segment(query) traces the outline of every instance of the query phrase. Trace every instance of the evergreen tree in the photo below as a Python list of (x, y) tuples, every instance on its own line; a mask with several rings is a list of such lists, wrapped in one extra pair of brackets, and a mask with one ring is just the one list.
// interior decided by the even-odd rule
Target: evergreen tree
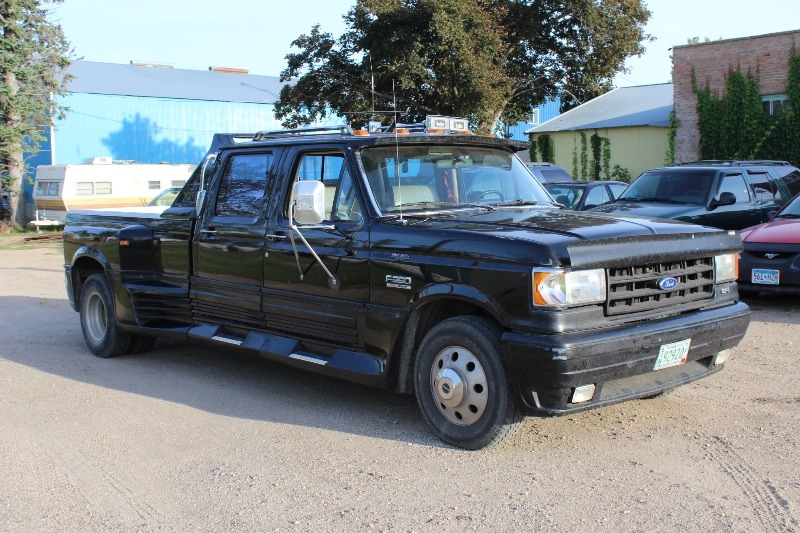
[(23, 225), (27, 222), (24, 210), (24, 196), (23, 192), (25, 169), (24, 154), (38, 152), (38, 145), (44, 138), (42, 134), (45, 129), (51, 126), (55, 117), (65, 111), (55, 103), (54, 96), (63, 94), (68, 80), (63, 71), (69, 64), (69, 46), (59, 25), (52, 23), (48, 18), (50, 13), (39, 0), (0, 0), (0, 178), (5, 189), (11, 192), (12, 219), (15, 224)]

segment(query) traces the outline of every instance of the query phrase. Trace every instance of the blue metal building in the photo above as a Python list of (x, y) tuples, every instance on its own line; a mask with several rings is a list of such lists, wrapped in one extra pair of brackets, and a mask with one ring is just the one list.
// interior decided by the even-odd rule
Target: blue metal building
[[(141, 163), (198, 163), (206, 152), (215, 132), (249, 132), (281, 128), (274, 116), (274, 104), (282, 85), (277, 77), (245, 74), (235, 69), (203, 71), (82, 61), (74, 61), (68, 71), (73, 77), (68, 86), (69, 94), (59, 99), (59, 103), (69, 108), (65, 119), (56, 121), (37, 155), (27, 161), (31, 170), (42, 164), (80, 164), (91, 158), (109, 156), (115, 160), (134, 160)], [(27, 183), (26, 192), (29, 209), (33, 210), (32, 185)]]

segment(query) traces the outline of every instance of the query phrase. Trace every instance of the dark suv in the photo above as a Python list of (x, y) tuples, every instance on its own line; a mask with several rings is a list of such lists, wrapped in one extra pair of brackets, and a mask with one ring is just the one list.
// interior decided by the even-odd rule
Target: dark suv
[(571, 182), (573, 179), (571, 175), (563, 168), (552, 163), (542, 162), (543, 163), (534, 162), (525, 164), (529, 170), (540, 183), (552, 183)]
[(764, 222), (779, 208), (800, 191), (800, 170), (784, 161), (714, 161), (693, 162), (671, 167), (660, 168), (647, 171), (637, 178), (623, 194), (614, 201), (590, 211), (675, 219), (725, 229), (737, 230)]

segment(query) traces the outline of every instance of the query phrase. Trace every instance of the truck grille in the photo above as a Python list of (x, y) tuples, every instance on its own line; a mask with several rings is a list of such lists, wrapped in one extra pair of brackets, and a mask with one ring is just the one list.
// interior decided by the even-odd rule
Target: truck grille
[[(712, 257), (653, 264), (640, 266), (613, 268), (608, 268), (608, 292), (605, 309), (608, 316), (642, 312), (676, 306), (695, 301), (710, 299), (714, 293), (714, 261)], [(659, 289), (659, 281), (665, 278), (675, 278), (678, 282), (674, 289)]]

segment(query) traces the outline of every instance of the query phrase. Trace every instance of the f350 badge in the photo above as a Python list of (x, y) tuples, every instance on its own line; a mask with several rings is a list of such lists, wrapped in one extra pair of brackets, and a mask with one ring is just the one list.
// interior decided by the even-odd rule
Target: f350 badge
[(389, 288), (394, 288), (410, 290), (411, 288), (411, 277), (403, 276), (390, 275), (386, 275), (386, 286)]

